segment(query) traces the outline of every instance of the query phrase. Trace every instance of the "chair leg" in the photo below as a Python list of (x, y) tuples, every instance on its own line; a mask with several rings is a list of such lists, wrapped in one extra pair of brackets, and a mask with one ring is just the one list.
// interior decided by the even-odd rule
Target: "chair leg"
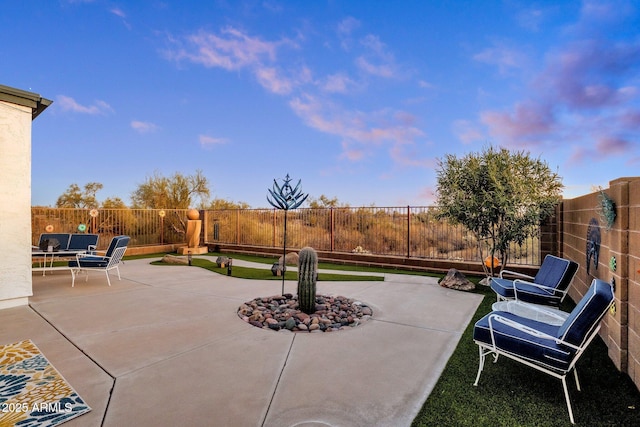
[(562, 377), (562, 381), (564, 393), (570, 418), (571, 424), (575, 424), (573, 413), (572, 409), (568, 390), (566, 382), (566, 377)]
[(70, 269), (72, 276), (72, 287), (74, 287), (75, 282), (75, 278), (76, 272), (73, 268), (71, 269)]
[(577, 390), (580, 391), (581, 391), (580, 383), (578, 377), (577, 370), (574, 366), (574, 376), (576, 384)]
[(485, 353), (483, 351), (482, 346), (478, 345), (479, 351), (479, 365), (477, 375), (475, 381), (473, 385), (476, 386), (478, 385), (479, 379), (484, 366), (485, 357)]
[(109, 274), (108, 270), (105, 270), (106, 277), (108, 282), (108, 285), (111, 286), (109, 275)]

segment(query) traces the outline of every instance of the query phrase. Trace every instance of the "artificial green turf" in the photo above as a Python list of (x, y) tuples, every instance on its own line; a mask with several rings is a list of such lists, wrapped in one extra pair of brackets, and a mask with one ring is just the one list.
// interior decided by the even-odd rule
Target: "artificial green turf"
[[(484, 294), (484, 298), (433, 390), (411, 426), (488, 426), (568, 426), (570, 422), (562, 388), (562, 381), (501, 356), (496, 364), (492, 357), (487, 357), (478, 386), (473, 387), (478, 367), (478, 347), (473, 341), (472, 335), (475, 322), (491, 310), (491, 305), (495, 300), (495, 294), (482, 286), (477, 292)], [(640, 393), (627, 375), (619, 372), (607, 355), (607, 348), (598, 336), (587, 349), (578, 362), (577, 367), (582, 391), (576, 391), (573, 374), (567, 379), (576, 425), (583, 426), (640, 426)], [(565, 303), (563, 310), (570, 311), (573, 303)]]
[[(232, 272), (231, 277), (247, 279), (276, 280), (282, 280), (282, 276), (274, 276), (270, 269), (266, 268), (253, 268), (238, 266), (232, 266)], [(379, 276), (337, 274), (320, 272), (318, 275), (318, 281), (383, 281), (385, 277)], [(223, 275), (227, 275), (227, 267), (218, 267), (216, 263), (203, 258), (192, 258), (192, 266), (200, 267)], [(285, 280), (297, 280), (297, 272), (288, 270), (285, 274)], [(151, 263), (155, 265), (167, 265), (159, 261)]]
[[(362, 266), (324, 262), (318, 262), (318, 269), (324, 269), (361, 272), (374, 272), (400, 274), (421, 275), (433, 277), (441, 277), (443, 276), (436, 273), (422, 272), (399, 269), (394, 269), (386, 267)], [(219, 256), (224, 256), (257, 263), (272, 264), (278, 261), (279, 257), (267, 257), (251, 255), (210, 252), (206, 255), (218, 257)]]

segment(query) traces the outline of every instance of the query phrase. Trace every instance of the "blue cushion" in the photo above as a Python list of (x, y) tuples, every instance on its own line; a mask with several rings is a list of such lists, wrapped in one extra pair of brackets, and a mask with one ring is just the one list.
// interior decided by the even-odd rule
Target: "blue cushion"
[(109, 258), (102, 257), (98, 256), (88, 256), (86, 257), (82, 257), (78, 260), (73, 260), (69, 261), (69, 267), (76, 267), (97, 268), (103, 268), (108, 266)]
[(512, 299), (514, 298), (513, 280), (498, 278), (491, 278), (490, 286), (493, 291), (505, 298)]
[(533, 281), (538, 284), (563, 290), (568, 287), (578, 267), (577, 263), (572, 261), (551, 255), (547, 255)]
[(127, 246), (130, 240), (130, 236), (117, 236), (113, 237), (107, 250), (105, 256), (109, 257), (112, 256), (113, 252), (116, 248), (123, 247)]
[[(547, 287), (552, 287), (563, 291), (567, 289), (579, 267), (578, 263), (551, 255), (546, 255), (536, 276), (534, 277), (533, 282)], [(563, 295), (560, 293), (553, 293), (536, 288), (531, 286), (527, 286), (522, 283), (518, 283), (518, 298), (526, 302), (549, 305), (558, 305)], [(504, 298), (509, 299), (515, 298), (514, 291), (514, 280), (498, 278), (492, 278), (490, 284), (493, 291)]]
[(524, 282), (514, 281), (515, 292), (517, 290), (517, 299), (528, 303), (558, 306), (563, 295), (562, 293), (538, 287)]
[[(557, 343), (555, 339), (548, 339), (532, 336), (493, 319), (492, 323), (496, 346), (503, 351), (513, 354), (537, 364), (559, 372), (567, 371), (576, 351), (565, 346)], [(555, 326), (522, 317), (506, 312), (498, 311), (487, 314), (476, 323), (473, 334), (474, 340), (492, 346), (492, 339), (489, 326), (490, 316), (498, 315), (554, 337), (558, 335), (559, 326)]]
[(599, 279), (594, 279), (588, 291), (572, 311), (562, 326), (558, 330), (557, 337), (576, 346), (581, 346), (589, 334), (598, 324), (608, 310), (614, 298), (613, 290), (610, 284)]
[(46, 251), (48, 245), (52, 245), (55, 251), (59, 250), (63, 251), (67, 249), (70, 236), (68, 233), (44, 233), (40, 235), (39, 245), (38, 245), (40, 249)]
[(78, 251), (85, 250), (89, 249), (89, 246), (97, 246), (98, 238), (98, 234), (72, 234), (69, 240), (68, 250), (74, 251), (74, 250)]

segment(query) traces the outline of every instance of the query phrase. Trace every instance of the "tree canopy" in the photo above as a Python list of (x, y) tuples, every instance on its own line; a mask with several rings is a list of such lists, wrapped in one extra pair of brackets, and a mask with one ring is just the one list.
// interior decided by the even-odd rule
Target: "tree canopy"
[[(536, 233), (540, 222), (552, 214), (561, 197), (562, 180), (543, 160), (531, 158), (528, 152), (521, 151), (513, 152), (503, 148), (488, 147), (481, 153), (472, 153), (460, 158), (450, 154), (439, 160), (437, 174), (437, 194), (439, 209), (439, 218), (463, 225), (474, 234), (477, 240), (481, 258), (484, 259), (483, 249), (488, 248), (490, 257), (497, 256), (504, 267), (508, 261), (510, 243), (520, 244)], [(493, 274), (493, 269), (490, 265), (489, 274)]]
[(349, 207), (349, 204), (344, 204), (340, 202), (337, 197), (330, 198), (323, 194), (317, 198), (309, 197), (307, 202), (309, 207), (310, 208), (314, 209), (338, 207)]
[(199, 169), (194, 175), (184, 175), (178, 172), (171, 177), (166, 177), (156, 172), (153, 176), (147, 178), (145, 182), (139, 185), (137, 189), (133, 192), (131, 198), (134, 208), (140, 208), (159, 209), (164, 208), (187, 209), (194, 206), (197, 198), (203, 206), (210, 195), (209, 184), (207, 179)]
[(88, 182), (82, 190), (77, 184), (71, 184), (67, 190), (60, 196), (58, 198), (56, 202), (56, 207), (61, 208), (79, 208), (83, 209), (90, 208), (95, 208), (99, 206), (99, 204), (96, 198), (96, 193), (103, 188), (103, 184), (95, 182)]
[(216, 210), (239, 209), (248, 209), (251, 207), (248, 203), (240, 201), (236, 202), (224, 199), (214, 198), (205, 209)]

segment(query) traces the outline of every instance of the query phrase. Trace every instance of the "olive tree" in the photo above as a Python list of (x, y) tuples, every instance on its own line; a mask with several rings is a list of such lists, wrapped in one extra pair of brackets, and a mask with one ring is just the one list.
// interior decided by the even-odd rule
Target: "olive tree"
[[(194, 175), (184, 175), (177, 172), (171, 177), (166, 177), (157, 172), (143, 183), (132, 193), (131, 198), (134, 208), (151, 209), (187, 209), (195, 206), (196, 198), (200, 201), (199, 205), (204, 206), (210, 195), (208, 180), (199, 169)], [(173, 214), (164, 219), (164, 226), (180, 235), (186, 235), (186, 219), (173, 210)]]
[(194, 199), (198, 197), (203, 205), (210, 195), (209, 185), (207, 179), (199, 169), (194, 175), (184, 175), (180, 173), (176, 173), (171, 177), (166, 177), (156, 172), (153, 177), (147, 177), (146, 181), (138, 186), (138, 188), (132, 193), (131, 197), (134, 208), (159, 209), (167, 208), (174, 209), (186, 209), (193, 207)]
[(63, 194), (59, 196), (56, 202), (56, 207), (61, 208), (82, 208), (80, 209), (94, 208), (99, 206), (96, 196), (97, 192), (103, 188), (103, 184), (96, 182), (88, 182), (82, 189), (76, 184), (71, 184), (67, 190)]
[[(512, 152), (503, 148), (497, 149), (491, 146), (478, 153), (472, 153), (460, 158), (453, 155), (447, 155), (438, 161), (437, 180), (437, 196), (439, 208), (438, 218), (448, 220), (454, 224), (462, 224), (476, 237), (480, 258), (485, 259), (485, 249), (491, 258), (496, 257), (500, 260), (503, 267), (508, 263), (510, 244), (515, 243), (521, 245), (528, 238), (536, 234), (541, 222), (553, 213), (561, 197), (562, 182), (558, 174), (552, 171), (544, 161), (530, 157), (529, 153), (524, 151)], [(483, 262), (483, 268), (488, 275), (493, 275), (493, 262), (486, 266)]]

